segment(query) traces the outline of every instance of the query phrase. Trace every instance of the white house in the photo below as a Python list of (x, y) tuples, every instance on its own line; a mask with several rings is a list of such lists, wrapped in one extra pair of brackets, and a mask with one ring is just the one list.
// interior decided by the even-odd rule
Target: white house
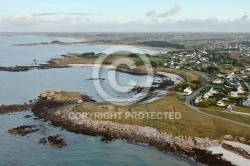
[(211, 91), (213, 94), (218, 94), (220, 92), (216, 91), (212, 86)]
[(223, 98), (220, 100), (225, 101), (229, 101), (229, 99), (227, 98)]
[(247, 98), (243, 103), (242, 105), (246, 107), (250, 107), (250, 95), (248, 96), (247, 97)]
[(238, 97), (238, 95), (237, 91), (231, 91), (228, 95), (232, 97)]
[(228, 79), (233, 79), (235, 76), (234, 72), (230, 72), (232, 73), (228, 73), (226, 77)]
[(209, 90), (208, 94), (209, 92), (209, 96), (213, 96), (213, 94), (218, 94), (218, 93), (213, 87)]
[(196, 98), (195, 103), (195, 104), (199, 104), (202, 100), (202, 96), (200, 96)]
[(179, 69), (180, 69), (180, 66), (177, 66), (174, 68)]
[(242, 105), (245, 107), (250, 107), (250, 98), (248, 98), (248, 99), (244, 101)]
[(221, 100), (220, 99), (217, 103), (217, 107), (218, 106), (224, 107), (225, 105), (225, 103)]
[(213, 95), (212, 91), (211, 90), (207, 92), (207, 95), (210, 97), (214, 96)]
[(223, 75), (221, 74), (217, 74), (218, 77), (223, 77)]
[(220, 79), (216, 79), (212, 81), (214, 84), (222, 84), (222, 80)]
[(209, 94), (210, 93), (206, 92), (203, 97), (206, 101), (209, 97)]
[(190, 86), (188, 87), (184, 90), (184, 94), (187, 95), (189, 95), (193, 92)]
[(245, 92), (242, 87), (241, 84), (237, 89), (237, 93), (240, 94), (246, 93)]

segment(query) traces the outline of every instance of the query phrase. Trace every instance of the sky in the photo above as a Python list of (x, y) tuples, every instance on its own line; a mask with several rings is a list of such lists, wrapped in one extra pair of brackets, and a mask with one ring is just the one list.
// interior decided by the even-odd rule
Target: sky
[(0, 0), (0, 32), (250, 32), (250, 20), (248, 15), (250, 14), (250, 0), (185, 0)]

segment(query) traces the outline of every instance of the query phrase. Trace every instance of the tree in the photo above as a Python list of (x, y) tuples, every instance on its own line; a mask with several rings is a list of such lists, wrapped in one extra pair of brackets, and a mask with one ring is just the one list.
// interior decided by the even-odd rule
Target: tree
[(141, 60), (137, 60), (135, 64), (137, 65), (135, 66), (140, 66), (144, 65), (144, 62)]
[(163, 62), (158, 62), (158, 66), (164, 66)]
[(129, 57), (138, 58), (138, 55), (134, 53), (130, 53), (129, 56)]
[(218, 73), (220, 70), (219, 68), (212, 66), (210, 66), (206, 68), (206, 71), (210, 74)]
[(200, 102), (199, 105), (200, 107), (207, 108), (209, 106), (209, 102), (206, 100), (204, 100)]
[(197, 84), (202, 84), (202, 81), (200, 80), (194, 80), (190, 83)]
[(178, 83), (176, 87), (179, 89), (183, 89), (183, 83)]
[(152, 66), (153, 67), (157, 67), (159, 65), (154, 61), (150, 61), (150, 62)]

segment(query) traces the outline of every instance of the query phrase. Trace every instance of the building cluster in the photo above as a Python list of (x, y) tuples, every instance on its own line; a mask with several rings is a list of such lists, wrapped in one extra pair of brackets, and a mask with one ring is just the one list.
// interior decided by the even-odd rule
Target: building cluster
[(204, 100), (208, 100), (210, 96), (211, 97), (215, 95), (213, 94), (218, 94), (218, 90), (217, 92), (213, 87), (203, 95), (198, 96), (195, 101), (195, 105), (196, 103), (197, 105)]
[(219, 74), (215, 75), (218, 77), (215, 79), (211, 80), (211, 83), (219, 85), (223, 85), (224, 88), (220, 89), (222, 90), (214, 90), (213, 86), (209, 91), (208, 91), (204, 93), (204, 94), (197, 97), (196, 96), (195, 104), (197, 104), (198, 105), (201, 101), (206, 100), (207, 100), (211, 97), (212, 97), (216, 94), (218, 94), (223, 91), (222, 89), (227, 89), (229, 93), (225, 94), (227, 97), (220, 97), (222, 98), (218, 100), (216, 105), (218, 106), (222, 106), (222, 107), (226, 106), (225, 101), (229, 101), (229, 98), (238, 99), (242, 101), (242, 106), (246, 107), (250, 107), (250, 95), (247, 97), (245, 97), (247, 93), (247, 90), (244, 90), (243, 85), (244, 82), (246, 86), (249, 90), (249, 86), (246, 82), (242, 81), (242, 78), (238, 76), (233, 72), (229, 72), (231, 73), (223, 74)]

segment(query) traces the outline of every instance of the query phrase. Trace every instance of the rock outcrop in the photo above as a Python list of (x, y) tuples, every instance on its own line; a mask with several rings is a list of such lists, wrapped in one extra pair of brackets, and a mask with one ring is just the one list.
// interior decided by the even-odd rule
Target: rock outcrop
[(25, 103), (22, 105), (1, 105), (0, 108), (0, 114), (5, 114), (9, 113), (18, 112), (30, 109), (31, 108), (33, 104), (25, 104)]
[(72, 103), (72, 102), (77, 103), (82, 103), (84, 101), (94, 101), (89, 97), (78, 92), (69, 92), (65, 91), (57, 92), (52, 90), (48, 90), (46, 91), (41, 93), (40, 96), (41, 99), (47, 101), (57, 102), (61, 102)]
[(15, 135), (14, 136), (16, 135), (25, 136), (31, 133), (33, 133), (39, 130), (37, 127), (38, 126), (31, 125), (33, 126), (29, 126), (25, 125), (26, 126), (22, 126), (15, 128), (11, 129), (7, 132), (11, 135)]

